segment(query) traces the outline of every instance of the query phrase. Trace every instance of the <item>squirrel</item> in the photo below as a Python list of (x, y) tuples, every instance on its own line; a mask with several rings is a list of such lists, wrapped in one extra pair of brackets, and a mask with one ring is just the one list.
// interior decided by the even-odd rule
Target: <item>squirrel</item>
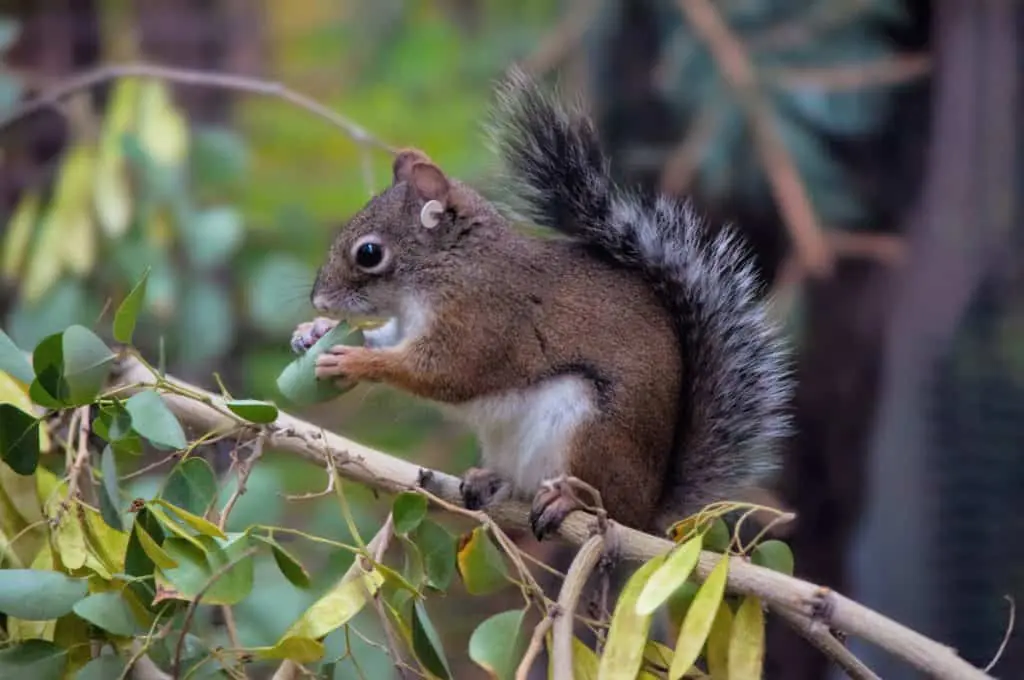
[(369, 316), (390, 319), (381, 329), (365, 332), (365, 346), (335, 346), (317, 357), (316, 377), (385, 383), (436, 403), (476, 430), (484, 466), (467, 470), (460, 485), (465, 505), (473, 510), (514, 497), (532, 502), (531, 526), (538, 539), (557, 529), (568, 513), (584, 507), (571, 481), (581, 480), (597, 491), (609, 517), (636, 529), (663, 531), (679, 519), (756, 481), (775, 468), (777, 443), (788, 434), (791, 385), (787, 348), (764, 303), (754, 266), (736, 232), (726, 226), (712, 233), (686, 200), (669, 196), (645, 197), (615, 185), (594, 124), (580, 106), (566, 106), (515, 67), (498, 87), (491, 134), (523, 213), (553, 237), (523, 234), (499, 209), (470, 186), (445, 174), (424, 152), (410, 148), (395, 155), (391, 185), (371, 199), (338, 233), (312, 287), (311, 302), (322, 318), (298, 327), (292, 345), (305, 350), (332, 326), (326, 318)]

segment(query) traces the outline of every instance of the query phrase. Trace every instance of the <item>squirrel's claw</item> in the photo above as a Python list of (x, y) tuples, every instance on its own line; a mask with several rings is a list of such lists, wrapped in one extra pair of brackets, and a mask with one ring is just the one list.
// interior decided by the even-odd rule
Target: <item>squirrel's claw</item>
[(319, 317), (311, 321), (302, 323), (298, 325), (293, 333), (291, 340), (291, 347), (295, 353), (302, 354), (306, 352), (321, 338), (336, 326), (338, 321), (324, 317)]
[(478, 510), (491, 504), (505, 500), (511, 496), (511, 484), (495, 472), (491, 470), (473, 467), (466, 471), (460, 484), (460, 492), (463, 498), (463, 503), (466, 508), (472, 510)]
[(565, 479), (561, 478), (544, 482), (535, 497), (531, 509), (529, 520), (535, 537), (539, 540), (552, 533), (556, 532), (566, 517), (574, 511), (586, 508), (585, 504), (578, 498), (571, 486)]

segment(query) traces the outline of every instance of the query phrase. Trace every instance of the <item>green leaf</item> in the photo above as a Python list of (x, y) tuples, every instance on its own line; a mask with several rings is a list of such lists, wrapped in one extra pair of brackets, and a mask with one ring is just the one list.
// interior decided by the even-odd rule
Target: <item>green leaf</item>
[[(198, 515), (189, 512), (179, 507), (173, 505), (162, 499), (155, 499), (153, 503), (158, 504), (179, 519), (185, 524), (199, 533), (203, 535), (224, 539), (227, 537), (215, 524)], [(146, 505), (154, 515), (163, 522), (166, 514), (158, 511), (151, 505)], [(171, 524), (177, 524), (172, 521)]]
[(484, 595), (492, 593), (510, 584), (504, 558), (492, 541), (485, 527), (476, 527), (462, 542), (457, 553), (457, 566), (467, 592), (474, 595)]
[(604, 651), (601, 657), (598, 676), (599, 680), (610, 680), (618, 678), (634, 678), (640, 669), (643, 659), (643, 654), (651, 622), (651, 615), (639, 615), (636, 610), (636, 601), (651, 576), (665, 561), (665, 556), (657, 556), (637, 569), (627, 582), (620, 595), (613, 614)]
[(488, 671), (490, 677), (504, 680), (513, 678), (524, 651), (525, 640), (522, 636), (522, 624), (526, 610), (510, 610), (490, 617), (480, 624), (472, 633), (469, 643), (469, 656), (478, 665)]
[(78, 616), (92, 624), (115, 635), (124, 636), (138, 635), (145, 632), (146, 628), (140, 624), (130, 605), (119, 592), (102, 592), (91, 595), (76, 603), (73, 610)]
[(248, 165), (248, 152), (245, 143), (235, 131), (222, 127), (205, 127), (195, 131), (192, 141), (192, 152), (190, 156), (194, 182), (197, 187), (215, 187), (236, 182), (242, 179)]
[[(189, 365), (196, 365), (222, 355), (230, 349), (236, 333), (235, 310), (228, 290), (224, 284), (203, 278), (192, 278), (186, 282), (182, 294), (175, 335), (179, 358)], [(202, 342), (194, 341), (201, 336)]]
[(89, 593), (86, 579), (76, 579), (54, 571), (27, 569), (0, 569), (0, 611), (12, 617), (28, 620), (39, 621), (55, 619), (70, 612), (75, 604)]
[(722, 553), (726, 552), (731, 541), (731, 534), (725, 521), (720, 517), (716, 517), (712, 522), (704, 535), (703, 540), (705, 549), (715, 552)]
[(132, 427), (137, 433), (148, 440), (155, 446), (166, 449), (182, 449), (189, 445), (179, 422), (166, 405), (161, 397), (153, 390), (145, 390), (134, 395), (126, 401), (125, 408), (131, 417)]
[(430, 520), (423, 520), (415, 531), (412, 537), (422, 556), (423, 564), (428, 583), (431, 587), (441, 591), (447, 590), (455, 573), (456, 565), (456, 538), (442, 526)]
[(21, 382), (27, 385), (33, 381), (34, 375), (31, 365), (23, 352), (4, 331), (0, 329), (0, 371), (4, 372)]
[(296, 637), (318, 640), (346, 623), (366, 605), (369, 597), (376, 593), (385, 580), (378, 570), (372, 570), (349, 579), (340, 581), (301, 615), (282, 637), (282, 641), (287, 638)]
[(244, 234), (242, 215), (235, 209), (228, 206), (220, 206), (201, 211), (195, 214), (192, 219), (182, 225), (183, 244), (189, 260), (197, 269), (204, 270), (223, 264), (235, 253), (242, 241)]
[(109, 368), (115, 356), (102, 340), (89, 329), (79, 325), (72, 325), (65, 330), (62, 337), (63, 353), (63, 378), (67, 385), (68, 393), (66, 397), (58, 396), (70, 405), (82, 405), (90, 403), (100, 391), (109, 373)]
[[(226, 541), (207, 536), (199, 536), (194, 539), (195, 543), (173, 537), (164, 540), (163, 548), (179, 565), (172, 569), (160, 569), (157, 573), (157, 585), (165, 591), (164, 597), (187, 600), (193, 600), (202, 590), (203, 594), (202, 603), (234, 605), (248, 596), (253, 587), (254, 567), (252, 556), (240, 557), (249, 549), (249, 537), (244, 534), (231, 534)], [(227, 569), (213, 582), (213, 576), (223, 568)]]
[(278, 411), (277, 406), (269, 402), (249, 399), (235, 399), (225, 403), (228, 409), (240, 417), (251, 422), (262, 424), (267, 424), (272, 423), (278, 419)]
[(751, 557), (754, 564), (792, 576), (794, 572), (794, 559), (792, 551), (787, 544), (779, 540), (771, 539), (758, 544)]
[(2, 17), (0, 20), (0, 52), (6, 52), (15, 42), (21, 34), (21, 29), (20, 24), (17, 20), (7, 17)]
[(428, 503), (426, 497), (419, 493), (407, 491), (397, 495), (393, 504), (392, 513), (395, 533), (402, 535), (406, 535), (415, 530), (426, 516)]
[(279, 569), (289, 582), (300, 588), (308, 588), (310, 584), (309, 574), (300, 562), (274, 539), (270, 537), (253, 534), (252, 538), (269, 546)]
[(254, 325), (262, 332), (278, 336), (291, 332), (297, 324), (303, 321), (308, 308), (306, 304), (298, 304), (296, 290), (309, 290), (316, 274), (312, 267), (295, 255), (274, 254), (263, 258), (251, 269), (246, 278), (248, 313)]
[[(190, 457), (182, 460), (173, 468), (164, 485), (160, 497), (170, 505), (196, 515), (204, 516), (213, 503), (218, 491), (216, 476), (208, 462), (201, 458)], [(222, 532), (212, 533), (204, 531), (206, 533), (223, 537)]]
[(29, 678), (33, 680), (62, 680), (68, 661), (68, 651), (51, 642), (39, 639), (30, 639), (0, 650), (0, 678)]
[(281, 394), (296, 405), (306, 405), (331, 400), (356, 386), (352, 381), (340, 386), (336, 380), (326, 381), (318, 380), (315, 375), (316, 358), (326, 350), (337, 345), (361, 346), (364, 342), (362, 332), (344, 323), (340, 323), (327, 333), (306, 352), (287, 366), (278, 378), (277, 386)]
[(412, 642), (413, 652), (426, 669), (435, 676), (447, 680), (451, 677), (451, 672), (439, 637), (428, 615), (424, 604), (417, 599), (413, 604), (412, 631)]
[(22, 411), (11, 404), (0, 404), (0, 458), (20, 475), (30, 475), (35, 472), (40, 452), (39, 431), (39, 423), (35, 417)]
[(75, 674), (74, 680), (110, 680), (121, 677), (126, 666), (126, 662), (116, 654), (106, 654), (96, 657), (90, 661)]
[(724, 595), (728, 572), (729, 554), (724, 554), (698, 591), (687, 613), (679, 632), (672, 664), (669, 675), (672, 680), (680, 679), (691, 668), (698, 657), (707, 639)]
[(115, 457), (112, 448), (108, 445), (103, 448), (100, 461), (100, 470), (102, 474), (102, 484), (99, 491), (100, 511), (104, 520), (110, 527), (120, 531), (124, 530), (122, 519), (120, 515), (121, 504), (119, 483)]
[(136, 284), (119, 306), (115, 314), (113, 329), (114, 338), (119, 342), (127, 344), (131, 343), (138, 316), (143, 306), (150, 270), (147, 268), (141, 279)]
[(646, 584), (637, 601), (636, 608), (637, 613), (642, 615), (650, 614), (662, 604), (688, 579), (700, 556), (702, 542), (700, 534), (675, 549), (669, 556), (658, 570), (654, 572)]
[(764, 642), (765, 628), (764, 615), (760, 600), (756, 597), (746, 596), (742, 601), (733, 620), (728, 649), (728, 666), (730, 679), (744, 680), (748, 679), (756, 680), (762, 677), (765, 647)]
[(167, 533), (173, 534), (187, 542), (191, 543), (200, 551), (204, 550), (203, 544), (189, 531), (179, 522), (173, 518), (159, 506), (149, 503), (145, 506), (149, 513)]
[[(133, 537), (137, 540), (139, 545), (146, 556), (154, 565), (162, 569), (172, 569), (177, 566), (177, 562), (173, 559), (138, 521), (136, 521), (133, 528)], [(129, 545), (129, 551), (131, 551), (131, 545)], [(151, 571), (151, 568), (145, 571)]]
[(41, 405), (47, 405), (37, 400), (32, 388), (38, 385), (47, 396), (60, 407), (62, 403), (62, 397), (67, 391), (63, 378), (63, 344), (62, 333), (56, 333), (46, 337), (39, 342), (32, 354), (33, 367), (36, 378), (30, 389), (30, 396)]

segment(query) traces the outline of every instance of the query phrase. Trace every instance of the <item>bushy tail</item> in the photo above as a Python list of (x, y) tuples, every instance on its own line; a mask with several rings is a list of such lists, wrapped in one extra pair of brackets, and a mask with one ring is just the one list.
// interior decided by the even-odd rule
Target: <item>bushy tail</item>
[(736, 234), (727, 227), (712, 234), (686, 203), (669, 197), (645, 200), (615, 186), (593, 122), (584, 113), (561, 106), (520, 71), (514, 71), (499, 89), (493, 129), (494, 142), (508, 169), (521, 210), (535, 222), (585, 242), (617, 263), (642, 272), (656, 288), (679, 325), (686, 381), (680, 407), (686, 410), (681, 420), (671, 488), (666, 488), (666, 499), (681, 503), (676, 512), (691, 512), (714, 500), (720, 500), (774, 468), (776, 444), (788, 433), (787, 407), (792, 388), (784, 344), (759, 297), (757, 274)]

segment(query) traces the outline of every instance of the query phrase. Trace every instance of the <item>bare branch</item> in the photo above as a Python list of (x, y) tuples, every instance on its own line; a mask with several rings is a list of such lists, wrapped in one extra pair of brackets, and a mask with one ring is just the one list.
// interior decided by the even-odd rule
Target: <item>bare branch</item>
[(587, 580), (603, 554), (605, 538), (602, 534), (596, 534), (586, 541), (575, 556), (559, 594), (558, 603), (560, 615), (554, 621), (552, 652), (554, 678), (573, 678), (573, 663), (572, 648), (574, 617), (578, 602)]
[(552, 627), (556, 618), (559, 614), (558, 610), (553, 610), (538, 623), (534, 630), (528, 647), (516, 671), (515, 680), (527, 680), (530, 671), (532, 667), (543, 647), (545, 637)]
[(290, 89), (279, 82), (239, 75), (216, 72), (207, 72), (141, 63), (126, 63), (105, 65), (66, 80), (16, 108), (12, 112), (0, 119), (0, 131), (17, 121), (59, 103), (70, 95), (83, 90), (87, 90), (112, 80), (130, 77), (153, 78), (183, 85), (218, 88), (278, 98), (309, 112), (339, 129), (356, 143), (394, 154), (394, 148), (375, 137), (361, 126), (310, 97)]
[[(736, 559), (729, 564), (728, 591), (758, 597), (772, 608), (787, 607), (801, 616), (861, 638), (884, 649), (931, 676), (941, 679), (991, 678), (987, 674), (964, 661), (955, 651), (831, 590)], [(265, 427), (266, 446), (324, 465), (324, 454), (334, 458), (338, 475), (387, 493), (419, 489), (424, 470), (413, 463), (384, 454), (281, 412), (277, 421)], [(165, 379), (188, 392), (203, 395), (205, 403), (180, 394), (162, 393), (165, 403), (181, 419), (194, 428), (213, 430), (231, 423), (223, 412), (222, 398), (169, 376)], [(675, 545), (666, 539), (640, 532), (608, 520), (606, 539), (615, 543), (617, 554), (627, 560), (645, 561), (669, 551)], [(599, 520), (589, 513), (574, 512), (562, 523), (557, 536), (571, 544), (581, 546), (593, 536)], [(502, 526), (526, 530), (529, 526), (529, 506), (512, 500), (478, 514)], [(128, 391), (154, 387), (154, 375), (133, 357), (128, 357), (120, 366), (116, 381)], [(448, 507), (462, 509), (458, 478), (438, 471), (429, 471), (431, 490)], [(706, 579), (721, 557), (717, 553), (703, 552), (694, 573), (699, 580)], [(366, 547), (373, 552), (372, 542)]]
[(771, 611), (776, 615), (785, 620), (801, 635), (833, 661), (853, 680), (881, 680), (876, 674), (846, 648), (829, 630), (824, 624), (816, 622), (785, 607), (774, 607)]

